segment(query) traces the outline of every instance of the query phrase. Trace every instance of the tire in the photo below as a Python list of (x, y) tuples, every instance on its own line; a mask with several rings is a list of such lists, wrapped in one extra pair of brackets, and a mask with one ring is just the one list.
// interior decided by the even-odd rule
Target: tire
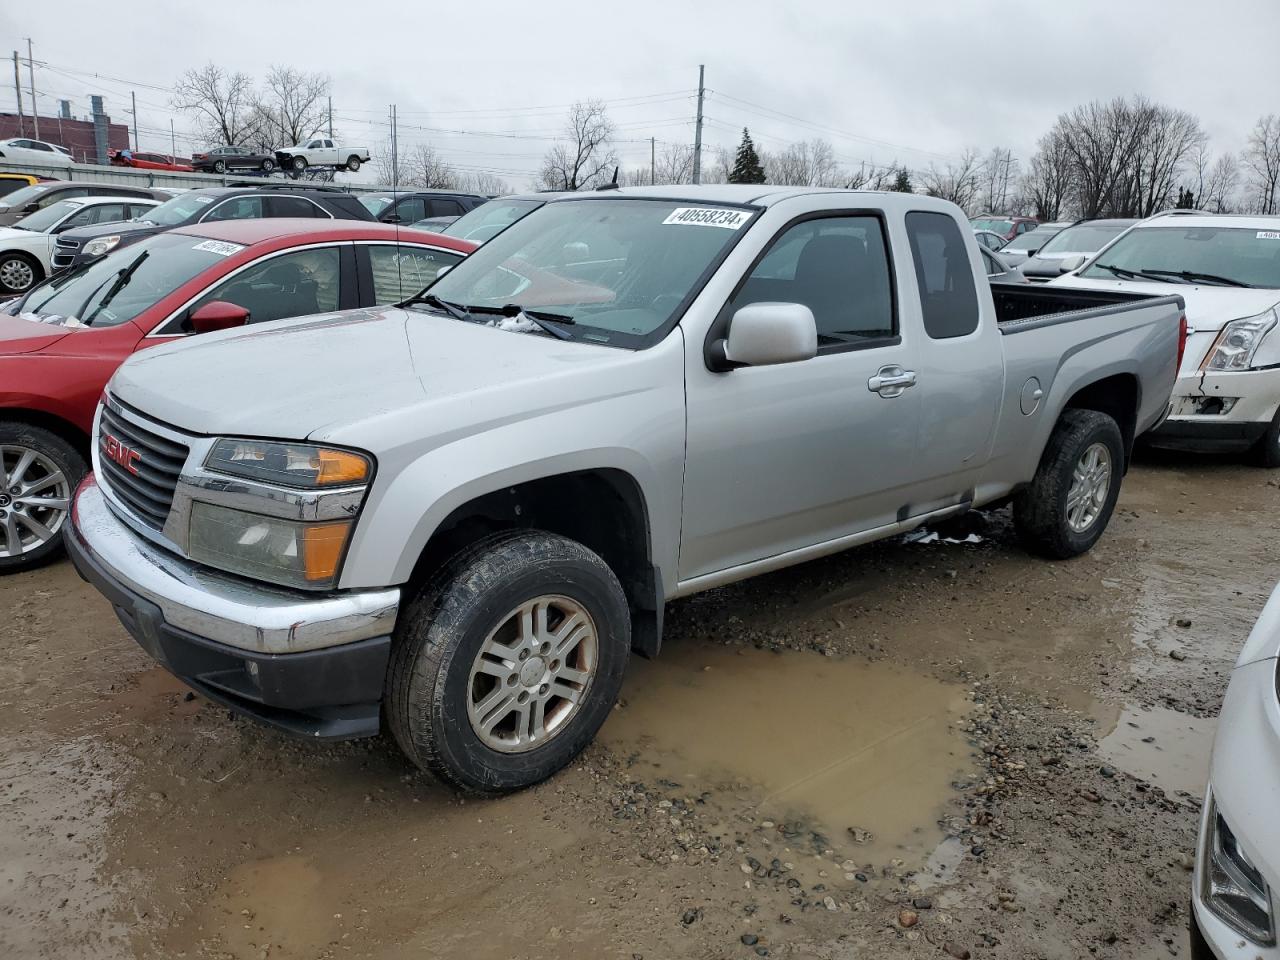
[(18, 251), (10, 251), (0, 255), (0, 296), (6, 297), (24, 293), (44, 278), (44, 272), (39, 262), (28, 254)]
[(1275, 417), (1263, 435), (1250, 450), (1250, 458), (1256, 465), (1267, 468), (1275, 468), (1280, 467), (1280, 410)]
[[(1110, 416), (1091, 410), (1069, 409), (1064, 412), (1051, 435), (1032, 482), (1015, 496), (1013, 510), (1016, 531), (1023, 545), (1032, 552), (1054, 559), (1066, 559), (1087, 552), (1103, 533), (1113, 512), (1118, 497), (1124, 462), (1124, 444), (1118, 425)], [(1089, 457), (1097, 454), (1091, 476), (1077, 478), (1077, 468), (1085, 470)], [(1078, 503), (1070, 502), (1077, 483), (1081, 483), (1080, 494), (1091, 494)], [(1092, 478), (1105, 479), (1105, 489)]]
[(306, 158), (302, 156), (293, 156), (289, 162), (291, 167), (296, 173), (300, 173), (304, 172), (307, 166)]
[(354, 173), (358, 172), (361, 166), (361, 161), (358, 156), (352, 155), (346, 160), (345, 169), (349, 172)]
[[(458, 790), (495, 796), (536, 784), (568, 765), (593, 738), (617, 700), (630, 651), (630, 622), (627, 602), (617, 578), (601, 558), (576, 541), (540, 531), (520, 531), (487, 537), (458, 554), (419, 592), (396, 627), (383, 711), (395, 741), (412, 762)], [(546, 642), (529, 652), (518, 625), (520, 608), (536, 600), (548, 601)], [(515, 728), (528, 731), (527, 716), (537, 716), (537, 700), (542, 700), (546, 728), (540, 743), (516, 742)], [(547, 673), (550, 683), (539, 686), (539, 670), (568, 667), (570, 658), (587, 681), (565, 683)], [(483, 648), (499, 644), (513, 655), (507, 660), (480, 657)], [(488, 738), (477, 727), (485, 713), (494, 721)], [(556, 694), (561, 688), (581, 694), (575, 704)], [(570, 627), (568, 610), (577, 605), (579, 627)], [(552, 643), (570, 643), (561, 662)], [(506, 690), (496, 710), (484, 702)], [(559, 628), (569, 629), (567, 637), (554, 636)], [(504, 680), (492, 675), (490, 670), (507, 673)], [(527, 715), (517, 712), (525, 702)]]
[[(39, 566), (58, 556), (62, 550), (62, 533), (70, 514), (71, 495), (87, 471), (84, 460), (74, 447), (61, 437), (45, 429), (21, 423), (0, 422), (0, 459), (6, 484), (0, 490), (0, 574), (14, 573)], [(34, 505), (31, 500), (51, 500), (48, 506)], [(15, 552), (14, 540), (20, 544)], [(61, 474), (61, 481), (52, 479)]]
[(225, 174), (227, 169), (226, 162), (219, 160), (213, 164), (213, 172), (217, 174)]
[(265, 158), (261, 164), (261, 169), (263, 173), (269, 175), (275, 170), (275, 162), (269, 158)]

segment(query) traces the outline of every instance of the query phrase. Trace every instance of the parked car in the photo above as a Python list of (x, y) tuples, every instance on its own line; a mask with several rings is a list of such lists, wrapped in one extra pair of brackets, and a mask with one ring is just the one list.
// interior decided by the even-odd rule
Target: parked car
[(196, 171), (210, 173), (221, 174), (237, 170), (257, 170), (270, 175), (277, 167), (274, 155), (256, 152), (242, 146), (226, 145), (212, 148), (202, 153), (194, 153), (192, 157), (192, 166)]
[(0, 141), (0, 162), (19, 165), (24, 164), (43, 166), (68, 167), (73, 161), (72, 152), (60, 145), (23, 137)]
[(1019, 271), (1010, 267), (1000, 258), (999, 254), (988, 249), (979, 244), (979, 251), (985, 264), (987, 278), (990, 283), (1026, 283), (1029, 281)]
[(992, 251), (997, 251), (1004, 247), (1008, 242), (1004, 236), (993, 231), (987, 230), (974, 230), (975, 238), (981, 246)]
[(157, 153), (145, 152), (135, 152), (127, 149), (112, 152), (109, 162), (113, 165), (141, 169), (161, 170), (175, 172), (192, 172), (193, 168), (190, 163), (183, 159)]
[(1068, 223), (1044, 223), (1016, 237), (1001, 248), (1000, 253), (1003, 260), (1012, 267), (1020, 268), (1023, 263), (1032, 256), (1046, 243), (1069, 225)]
[(1280, 835), (1274, 817), (1274, 798), (1280, 794), (1280, 703), (1278, 699), (1277, 666), (1280, 661), (1280, 590), (1276, 589), (1263, 609), (1235, 664), (1217, 721), (1207, 792), (1203, 805), (1192, 885), (1191, 960), (1254, 960), (1275, 959), (1277, 927), (1275, 891), (1280, 888)]
[(1009, 241), (1022, 234), (1034, 229), (1039, 225), (1039, 221), (1033, 218), (1014, 216), (1001, 216), (990, 214), (983, 214), (969, 219), (970, 227), (975, 231), (981, 230), (994, 232)]
[(46, 181), (24, 187), (0, 198), (0, 226), (11, 226), (19, 220), (44, 207), (65, 199), (84, 197), (121, 197), (164, 200), (171, 199), (171, 192), (158, 188), (146, 188), (99, 182), (59, 181)]
[(50, 180), (47, 178), (33, 174), (13, 173), (0, 173), (0, 199), (25, 187)]
[(660, 187), (573, 194), (548, 202), (479, 248), (405, 305), (213, 336), (127, 361), (110, 381), (92, 441), (95, 473), (76, 494), (67, 546), (79, 571), (105, 593), (144, 649), (195, 688), (233, 709), (315, 739), (376, 734), (382, 718), (409, 759), (459, 787), (486, 794), (518, 789), (550, 776), (585, 747), (614, 705), (631, 649), (658, 654), (665, 601), (894, 534), (1010, 496), (1023, 542), (1052, 558), (1086, 552), (1107, 527), (1134, 437), (1164, 413), (1181, 343), (1180, 300), (984, 283), (982, 256), (958, 206), (925, 196), (764, 186)]
[(1131, 219), (1096, 219), (1079, 221), (1061, 230), (1041, 245), (1034, 255), (1027, 258), (1019, 268), (1020, 272), (1032, 282), (1046, 282), (1066, 273), (1065, 265), (1079, 256), (1091, 256), (1138, 221)]
[(299, 173), (310, 167), (326, 167), (356, 173), (363, 163), (369, 162), (371, 155), (368, 146), (352, 146), (327, 138), (316, 137), (302, 144), (280, 148), (275, 151), (276, 164), (284, 169)]
[(123, 197), (84, 197), (58, 201), (30, 214), (11, 227), (0, 227), (0, 299), (22, 294), (52, 273), (51, 259), (57, 235), (73, 228), (121, 221), (146, 214), (150, 209), (159, 205), (159, 200)]
[(146, 216), (131, 222), (72, 230), (60, 235), (56, 241), (52, 264), (55, 270), (71, 269), (98, 258), (115, 249), (128, 246), (146, 237), (178, 226), (238, 219), (314, 217), (372, 221), (372, 217), (353, 196), (337, 189), (320, 186), (300, 186), (282, 183), (257, 185), (250, 187), (217, 187), (188, 191), (147, 212)]
[[(0, 467), (10, 487), (0, 505), (0, 574), (27, 569), (58, 553), (70, 496), (89, 459), (88, 439), (104, 385), (123, 360), (138, 351), (246, 323), (256, 325), (272, 320), (397, 302), (420, 292), (442, 267), (458, 263), (474, 244), (379, 224), (336, 220), (266, 219), (187, 226), (148, 238), (78, 272), (53, 278), (0, 313)], [(149, 458), (146, 463), (123, 464), (142, 478), (165, 478), (172, 460)], [(135, 509), (147, 510), (146, 489), (129, 496)], [(311, 362), (298, 355), (286, 362)], [(147, 438), (130, 434), (136, 444)]]
[(392, 191), (361, 194), (358, 199), (379, 221), (391, 223), (413, 224), (428, 218), (459, 217), (464, 213), (487, 202), (487, 197), (455, 191), (433, 190), (404, 192)]
[(1185, 301), (1192, 332), (1173, 394), (1171, 416), (1145, 439), (1155, 445), (1195, 451), (1248, 451), (1261, 466), (1280, 467), (1280, 333), (1276, 332), (1280, 311), (1280, 218), (1268, 217), (1182, 214), (1152, 217), (1131, 227), (1079, 269), (1081, 257), (1065, 265), (1078, 271), (1050, 283), (1095, 291), (1124, 290), (1156, 294), (1178, 293)]

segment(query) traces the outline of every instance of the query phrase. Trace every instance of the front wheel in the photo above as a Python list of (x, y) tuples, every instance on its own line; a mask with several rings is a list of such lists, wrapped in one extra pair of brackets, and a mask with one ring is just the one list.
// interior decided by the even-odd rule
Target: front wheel
[(1062, 416), (1051, 435), (1034, 478), (1014, 499), (1014, 522), (1019, 538), (1030, 551), (1055, 559), (1065, 559), (1085, 553), (1095, 544), (1108, 524), (1118, 497), (1124, 459), (1123, 439), (1115, 419), (1093, 410), (1069, 409)]
[(25, 253), (16, 251), (0, 254), (0, 296), (6, 297), (24, 293), (43, 278), (43, 272), (37, 260)]
[(345, 165), (346, 170), (352, 173), (358, 172), (361, 166), (361, 161), (358, 157), (353, 155), (348, 158)]
[(617, 699), (629, 654), (630, 626), (627, 602), (617, 578), (600, 557), (576, 541), (540, 531), (520, 531), (482, 540), (453, 558), (420, 592), (398, 625), (387, 683), (386, 720), (399, 746), (415, 764), (457, 788), (483, 794), (500, 794), (539, 783), (568, 764), (593, 738)]
[(44, 429), (22, 423), (0, 423), (0, 575), (33, 568), (55, 557), (62, 550), (62, 531), (69, 515), (71, 495), (87, 469), (81, 455), (61, 437)]

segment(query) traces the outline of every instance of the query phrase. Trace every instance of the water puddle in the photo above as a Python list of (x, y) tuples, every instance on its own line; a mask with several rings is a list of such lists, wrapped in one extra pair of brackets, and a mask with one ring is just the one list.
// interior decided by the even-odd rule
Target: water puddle
[(1105, 761), (1126, 772), (1161, 787), (1167, 792), (1184, 791), (1195, 796), (1203, 794), (1207, 781), (1209, 761), (1215, 726), (1214, 722), (1164, 708), (1143, 708), (1131, 706), (1123, 709), (1113, 731), (1099, 742), (1098, 753)]
[(904, 859), (922, 862), (943, 836), (937, 822), (952, 791), (951, 783), (971, 767), (968, 748), (957, 727), (969, 704), (963, 689), (881, 663), (686, 643), (667, 648), (656, 661), (633, 660), (623, 695), (624, 707), (615, 711), (600, 734), (603, 741), (621, 752), (643, 751), (646, 757), (656, 757), (654, 775), (691, 787), (741, 783), (752, 787), (761, 816), (810, 822), (842, 848), (858, 842), (869, 860)]

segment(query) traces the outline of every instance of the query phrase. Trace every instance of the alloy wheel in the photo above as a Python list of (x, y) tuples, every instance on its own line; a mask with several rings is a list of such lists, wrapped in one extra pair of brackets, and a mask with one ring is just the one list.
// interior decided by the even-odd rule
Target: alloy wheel
[(0, 449), (0, 556), (16, 557), (35, 550), (57, 536), (67, 517), (70, 505), (70, 484), (66, 476), (51, 459), (33, 449), (15, 445), (2, 445)]
[(1105, 444), (1098, 442), (1090, 445), (1082, 454), (1073, 470), (1072, 481), (1066, 500), (1066, 515), (1069, 528), (1076, 533), (1083, 533), (1095, 523), (1105, 507), (1111, 483), (1112, 463), (1110, 451)]

